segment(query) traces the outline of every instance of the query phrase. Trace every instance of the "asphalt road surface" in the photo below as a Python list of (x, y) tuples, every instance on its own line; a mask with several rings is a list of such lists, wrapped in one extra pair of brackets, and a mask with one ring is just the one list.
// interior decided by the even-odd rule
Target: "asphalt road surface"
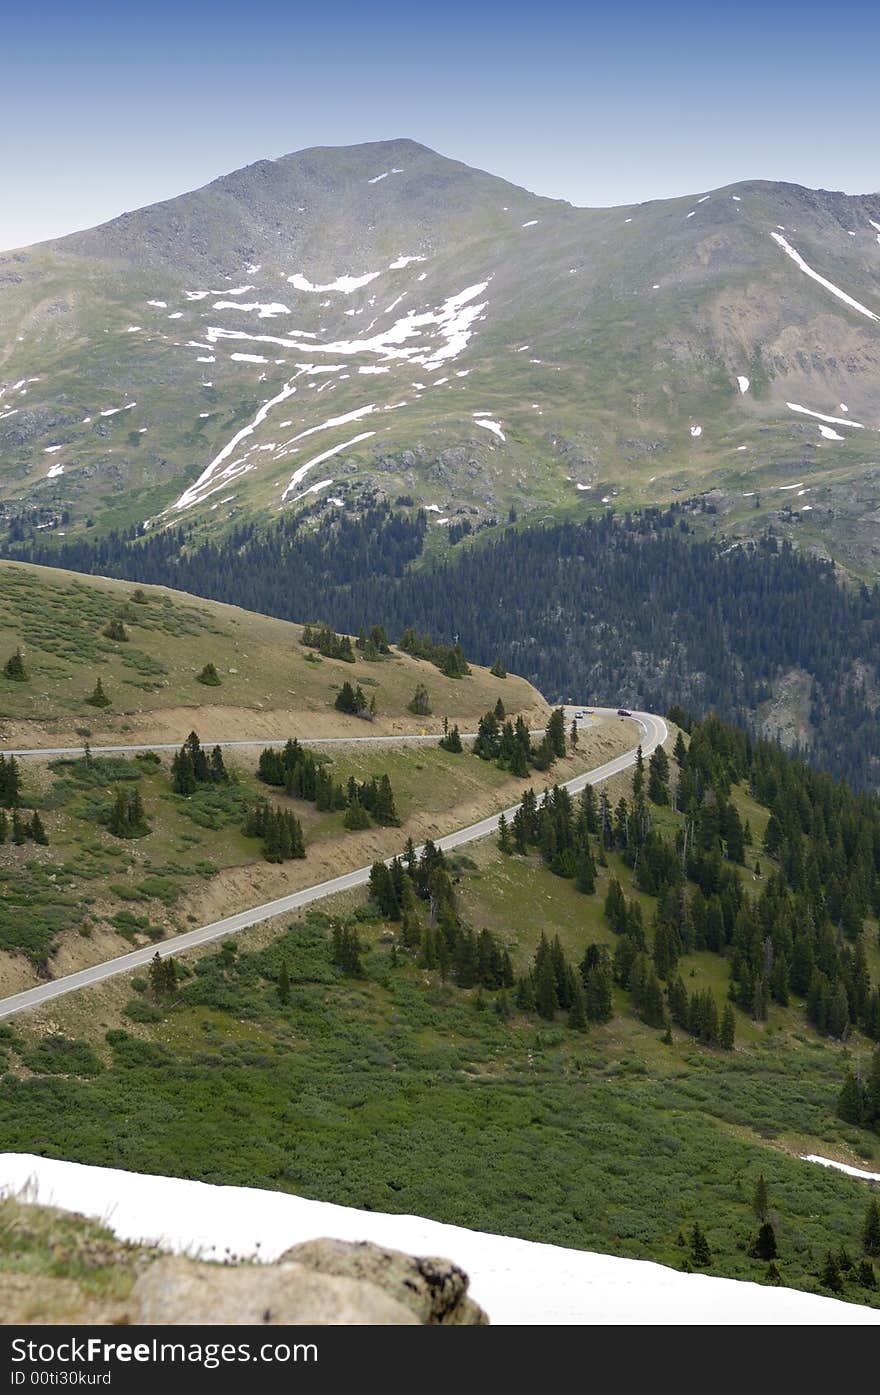
[[(79, 971), (0, 1000), (0, 1020), (108, 978), (134, 971), (147, 965), (157, 952), (163, 957), (218, 939), (223, 939), (260, 922), (301, 908), (326, 897), (362, 886), (368, 882), (371, 869), (367, 866), (246, 910), (209, 924)], [(574, 794), (580, 792), (588, 783), (597, 784), (635, 764), (637, 747), (565, 783), (564, 787)], [(449, 851), (492, 834), (498, 829), (500, 812), (433, 841), (441, 850)], [(645, 757), (666, 740), (668, 730), (662, 717), (642, 712), (633, 712), (630, 719), (639, 730), (641, 747)], [(154, 749), (174, 749), (178, 747), (93, 747), (94, 753)], [(589, 708), (596, 719), (617, 715), (617, 708)], [(79, 754), (74, 750), (21, 752), (16, 755)], [(379, 743), (398, 742), (401, 737), (354, 738)], [(582, 707), (565, 707), (568, 727)], [(320, 744), (345, 744), (352, 738), (324, 738)], [(264, 738), (256, 742), (227, 742), (227, 746), (267, 745)], [(517, 804), (503, 812), (509, 821), (521, 805)], [(592, 717), (580, 719), (579, 725), (588, 730)], [(437, 741), (437, 735), (429, 737), (408, 737), (404, 739)]]

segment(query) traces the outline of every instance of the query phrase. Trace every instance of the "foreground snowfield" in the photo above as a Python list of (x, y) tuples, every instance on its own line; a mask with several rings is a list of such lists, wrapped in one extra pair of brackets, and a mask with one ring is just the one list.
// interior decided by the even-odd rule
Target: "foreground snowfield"
[(366, 1212), (264, 1190), (226, 1187), (82, 1165), (23, 1154), (0, 1154), (0, 1192), (27, 1193), (27, 1198), (103, 1220), (120, 1238), (157, 1242), (171, 1249), (221, 1258), (226, 1251), (273, 1260), (295, 1243), (318, 1237), (371, 1241), (419, 1255), (442, 1255), (455, 1261), (470, 1274), (472, 1295), (498, 1324), (880, 1324), (880, 1311), (791, 1290), (675, 1271), (651, 1262), (631, 1260), (477, 1232), (417, 1217)]

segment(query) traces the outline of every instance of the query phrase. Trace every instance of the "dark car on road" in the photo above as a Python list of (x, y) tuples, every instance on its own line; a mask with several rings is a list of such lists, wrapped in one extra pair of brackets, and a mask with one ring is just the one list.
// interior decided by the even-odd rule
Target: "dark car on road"
[(632, 712), (628, 709), (624, 707), (619, 707), (617, 710), (617, 715), (624, 717), (628, 717), (632, 715)]

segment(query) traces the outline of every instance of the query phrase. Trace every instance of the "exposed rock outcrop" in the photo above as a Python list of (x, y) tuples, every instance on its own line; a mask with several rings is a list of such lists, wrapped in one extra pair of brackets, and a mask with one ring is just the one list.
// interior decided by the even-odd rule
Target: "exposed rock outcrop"
[(411, 1309), (396, 1301), (374, 1283), (336, 1275), (328, 1275), (297, 1263), (234, 1267), (206, 1264), (179, 1257), (158, 1259), (136, 1282), (130, 1300), (131, 1321), (138, 1324), (282, 1325), (416, 1325), (419, 1321)]
[(397, 1302), (409, 1308), (421, 1323), (435, 1325), (486, 1325), (490, 1319), (468, 1294), (468, 1275), (448, 1259), (432, 1257), (415, 1257), (370, 1243), (349, 1243), (334, 1239), (322, 1239), (302, 1243), (288, 1250), (282, 1257), (282, 1262), (291, 1261), (326, 1275), (350, 1278), (376, 1285)]

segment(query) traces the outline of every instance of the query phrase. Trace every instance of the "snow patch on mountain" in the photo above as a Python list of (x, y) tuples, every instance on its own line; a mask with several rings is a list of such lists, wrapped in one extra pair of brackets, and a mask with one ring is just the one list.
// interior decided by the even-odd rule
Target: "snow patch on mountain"
[(861, 430), (865, 429), (864, 425), (849, 418), (843, 418), (817, 412), (795, 403), (787, 402), (787, 407), (793, 412), (806, 415), (831, 424), (840, 424)]
[(749, 377), (744, 375), (738, 375), (737, 378), (738, 387), (741, 394), (745, 394), (749, 391), (750, 383)]
[(475, 424), (488, 430), (498, 437), (503, 443), (507, 440), (499, 423), (493, 420), (482, 417), (475, 421)]
[(317, 494), (322, 490), (332, 485), (335, 481), (331, 478), (318, 482), (310, 486), (290, 500), (291, 503), (295, 503), (310, 494)]
[(288, 494), (292, 492), (310, 470), (326, 460), (332, 458), (353, 446), (375, 435), (375, 431), (367, 431), (355, 436), (349, 440), (341, 443), (322, 453), (300, 467), (294, 472), (288, 485), (282, 495), (282, 503), (287, 499)]
[[(341, 355), (373, 354), (386, 360), (400, 359), (430, 368), (439, 367), (441, 363), (460, 354), (473, 334), (472, 326), (486, 308), (488, 302), (470, 303), (487, 288), (489, 282), (477, 283), (446, 299), (438, 308), (423, 312), (411, 311), (374, 336), (359, 339), (316, 342), (304, 345), (300, 340), (315, 337), (303, 331), (291, 331), (292, 337), (257, 334), (243, 330), (231, 330), (214, 326), (208, 327), (204, 336), (213, 343), (220, 339), (244, 340), (287, 348), (307, 348), (310, 353)], [(407, 345), (406, 341), (420, 336), (424, 342), (416, 346)], [(428, 336), (423, 331), (433, 330), (434, 343), (426, 342)]]
[(330, 418), (326, 421), (305, 430), (291, 438), (293, 442), (298, 441), (318, 432), (357, 421), (365, 416), (373, 413), (376, 409), (374, 404), (370, 404), (339, 416)]
[[(223, 487), (223, 483), (213, 484), (218, 469), (232, 454), (240, 443), (253, 433), (266, 418), (274, 406), (286, 400), (297, 391), (292, 378), (285, 385), (280, 392), (261, 405), (251, 423), (240, 429), (212, 460), (192, 486), (188, 487), (171, 507), (178, 511), (191, 507)], [(251, 467), (241, 462), (234, 462), (221, 471), (218, 478), (227, 483), (237, 473), (243, 473)], [(301, 376), (299, 371), (295, 376)]]
[(846, 438), (835, 431), (831, 427), (820, 424), (818, 428), (821, 436), (826, 439), (837, 441), (844, 441)]
[(808, 276), (828, 290), (836, 297), (873, 321), (880, 323), (880, 317), (867, 307), (811, 268), (791, 244), (777, 232), (772, 231), (770, 235), (803, 272)]
[(809, 1154), (811, 1155), (801, 1155), (803, 1160), (813, 1162), (828, 1168), (839, 1170), (849, 1176), (872, 1182), (880, 1182), (880, 1173), (856, 1168), (822, 1156)]
[(380, 276), (381, 272), (371, 272), (359, 277), (344, 275), (329, 283), (321, 285), (312, 284), (302, 273), (296, 273), (287, 277), (287, 281), (297, 289), (308, 292), (317, 293), (323, 293), (329, 291), (338, 291), (343, 294), (348, 295), (366, 285)]
[(235, 301), (221, 300), (213, 303), (212, 308), (216, 310), (236, 310), (247, 313), (257, 311), (259, 319), (270, 318), (280, 315), (287, 315), (292, 313), (289, 307), (281, 303), (272, 302), (268, 303), (260, 303), (252, 302), (246, 303)]

